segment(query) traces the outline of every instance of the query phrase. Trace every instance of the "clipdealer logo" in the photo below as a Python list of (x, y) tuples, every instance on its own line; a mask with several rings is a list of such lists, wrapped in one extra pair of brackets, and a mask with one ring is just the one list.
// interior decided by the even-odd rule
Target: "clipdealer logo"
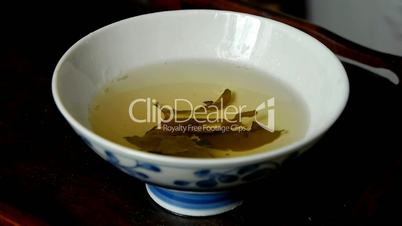
[[(149, 97), (147, 98), (139, 98), (132, 101), (129, 106), (128, 113), (131, 120), (137, 123), (157, 123), (157, 129), (172, 130), (169, 126), (175, 126), (179, 128), (175, 129), (184, 132), (191, 130), (210, 130), (219, 129), (223, 132), (236, 130), (241, 131), (241, 127), (238, 126), (234, 127), (237, 122), (242, 122), (244, 117), (250, 118), (250, 115), (245, 116), (244, 113), (247, 108), (247, 105), (243, 105), (237, 106), (233, 105), (223, 106), (216, 106), (194, 105), (189, 100), (179, 98), (174, 100), (174, 105), (161, 105), (154, 99)], [(262, 128), (270, 132), (275, 132), (275, 98), (273, 97), (258, 105), (255, 110), (254, 121)], [(144, 109), (145, 106), (146, 114), (141, 117), (134, 114), (134, 109), (139, 108)], [(178, 106), (187, 105), (187, 110), (177, 110)], [(264, 115), (268, 118), (261, 118), (256, 116), (259, 115)], [(228, 125), (226, 128), (222, 126), (215, 126), (219, 124), (222, 125)], [(203, 128), (199, 128), (201, 124)]]

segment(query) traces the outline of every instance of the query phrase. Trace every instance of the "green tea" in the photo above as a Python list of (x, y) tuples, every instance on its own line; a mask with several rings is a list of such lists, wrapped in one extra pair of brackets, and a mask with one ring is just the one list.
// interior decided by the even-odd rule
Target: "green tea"
[(177, 61), (146, 66), (119, 76), (119, 78), (105, 85), (94, 98), (90, 108), (89, 119), (94, 132), (107, 139), (133, 149), (165, 155), (200, 158), (214, 158), (247, 155), (272, 150), (291, 143), (303, 137), (308, 125), (308, 115), (302, 101), (291, 89), (261, 72), (249, 67), (226, 62), (194, 61)]

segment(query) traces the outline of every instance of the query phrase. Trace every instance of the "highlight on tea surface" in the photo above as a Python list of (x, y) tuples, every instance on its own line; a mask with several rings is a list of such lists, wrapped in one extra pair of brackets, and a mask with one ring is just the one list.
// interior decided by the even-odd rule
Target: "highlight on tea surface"
[[(138, 150), (165, 155), (201, 158), (213, 158), (246, 155), (274, 149), (290, 143), (303, 135), (306, 129), (307, 118), (302, 104), (287, 87), (280, 86), (278, 82), (267, 79), (268, 86), (265, 93), (261, 93), (241, 87), (233, 80), (215, 84), (202, 82), (189, 81), (183, 76), (189, 68), (193, 69), (191, 73), (193, 78), (198, 78), (199, 73), (205, 77), (214, 77), (229, 73), (233, 76), (247, 76), (251, 79), (255, 76), (259, 76), (258, 72), (242, 68), (208, 62), (201, 63), (185, 62), (155, 65), (130, 72), (121, 78), (106, 85), (96, 96), (90, 109), (90, 120), (93, 131), (108, 139), (118, 143)], [(151, 84), (155, 78), (171, 78), (159, 85)], [(169, 81), (176, 81), (177, 77), (184, 78), (175, 83)], [(135, 85), (139, 83), (146, 84), (142, 87)]]

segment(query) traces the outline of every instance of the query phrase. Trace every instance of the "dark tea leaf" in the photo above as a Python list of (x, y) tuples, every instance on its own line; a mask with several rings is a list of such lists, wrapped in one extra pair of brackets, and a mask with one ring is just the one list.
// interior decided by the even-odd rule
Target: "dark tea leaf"
[(186, 152), (197, 152), (204, 155), (210, 156), (209, 152), (210, 149), (197, 145), (195, 140), (190, 137), (186, 135), (181, 135), (173, 136), (148, 133), (141, 137), (140, 136), (124, 137), (128, 142), (138, 147), (143, 150), (149, 151), (155, 153), (169, 155), (175, 155)]
[(223, 93), (221, 95), (215, 102), (211, 101), (204, 101), (204, 103), (207, 107), (211, 107), (214, 106), (218, 108), (218, 109), (222, 109), (229, 105), (230, 102), (232, 97), (232, 93), (229, 89), (225, 89)]
[[(161, 128), (154, 127), (141, 136), (123, 137), (130, 143), (143, 150), (158, 154), (182, 156), (193, 157), (213, 157), (211, 151), (227, 150), (236, 151), (244, 151), (253, 149), (276, 140), (285, 131), (278, 131), (270, 132), (264, 129), (253, 120), (249, 126), (244, 125), (242, 121), (243, 117), (250, 118), (256, 116), (257, 112), (254, 110), (241, 112), (237, 114), (230, 120), (222, 119), (218, 122), (200, 122), (198, 117), (206, 117), (209, 112), (219, 109), (224, 111), (226, 106), (231, 102), (232, 92), (227, 88), (216, 101), (203, 101), (208, 110), (205, 114), (197, 114), (197, 118), (192, 118), (183, 122), (177, 122), (173, 120), (167, 122), (163, 122), (161, 126), (173, 126), (183, 128), (190, 126), (197, 126), (204, 129), (193, 131), (166, 131)], [(176, 118), (182, 119), (186, 119), (193, 113), (188, 110), (176, 110), (174, 112)], [(221, 182), (237, 180), (237, 176), (229, 176), (218, 177)], [(212, 186), (216, 181), (207, 180), (200, 182), (202, 186)], [(172, 112), (161, 109), (165, 119), (170, 117)], [(200, 174), (205, 172), (200, 170)], [(160, 105), (154, 104), (158, 107)]]

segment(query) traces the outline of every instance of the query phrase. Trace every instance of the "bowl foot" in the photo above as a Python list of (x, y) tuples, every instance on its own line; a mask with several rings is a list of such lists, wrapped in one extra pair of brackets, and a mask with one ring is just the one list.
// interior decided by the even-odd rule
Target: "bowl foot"
[(227, 191), (209, 192), (203, 192), (185, 191), (163, 188), (163, 187), (147, 184), (146, 183), (146, 188), (148, 193), (153, 200), (158, 204), (164, 208), (177, 214), (181, 215), (198, 217), (215, 215), (229, 211), (233, 209), (242, 204), (242, 200), (238, 197), (232, 192)]

